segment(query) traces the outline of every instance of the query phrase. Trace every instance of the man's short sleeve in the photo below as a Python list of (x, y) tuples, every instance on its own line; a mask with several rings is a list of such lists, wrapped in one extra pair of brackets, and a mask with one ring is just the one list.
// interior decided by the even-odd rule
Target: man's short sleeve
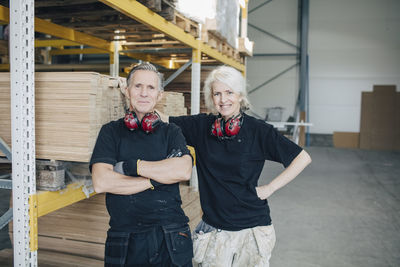
[(266, 134), (266, 137), (263, 149), (264, 149), (264, 153), (267, 160), (271, 160), (277, 162), (279, 162), (283, 164), (286, 169), (290, 164), (297, 156), (303, 149), (299, 146), (281, 134), (274, 128), (270, 125), (266, 125), (267, 127), (268, 134)]
[(206, 118), (206, 114), (197, 114), (199, 115), (184, 116), (180, 116), (176, 117), (170, 116), (169, 118), (169, 122), (177, 125), (181, 128), (182, 132), (186, 139), (187, 144), (191, 146), (195, 146), (196, 141), (199, 137), (198, 135), (202, 132), (198, 129), (201, 125), (201, 121)]
[(89, 166), (90, 172), (93, 164), (98, 163), (106, 163), (114, 165), (117, 163), (117, 142), (115, 133), (114, 133), (110, 124), (105, 124), (107, 125), (103, 125), (99, 133), (92, 155)]
[(182, 152), (182, 155), (191, 155), (189, 150), (186, 145), (186, 141), (184, 135), (183, 137), (182, 131), (179, 127), (174, 124), (170, 124), (169, 126), (171, 129), (169, 136), (168, 153), (168, 154), (172, 153), (173, 150), (178, 150)]

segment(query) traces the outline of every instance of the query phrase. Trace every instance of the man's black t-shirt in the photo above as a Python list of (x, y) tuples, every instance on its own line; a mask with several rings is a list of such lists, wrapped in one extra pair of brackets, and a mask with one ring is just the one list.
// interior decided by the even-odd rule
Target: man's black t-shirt
[[(180, 149), (184, 155), (190, 153), (186, 146), (186, 143), (181, 131), (176, 125), (163, 123), (151, 134), (147, 134), (143, 131), (139, 129), (131, 132), (125, 125), (122, 119), (103, 125), (97, 139), (90, 163), (90, 167), (96, 163), (107, 163), (113, 165), (120, 161), (125, 161), (129, 159), (139, 159), (149, 161), (157, 161), (165, 159), (173, 149)], [(181, 207), (182, 204), (179, 191), (179, 183), (159, 185), (153, 190), (149, 189), (139, 193), (130, 195), (120, 195), (109, 193), (106, 194), (106, 206), (111, 218), (109, 223), (111, 228), (118, 231), (137, 232), (145, 231), (155, 226), (172, 224), (173, 223), (187, 223), (188, 219), (185, 215)]]
[(211, 134), (211, 124), (217, 119), (215, 115), (200, 114), (192, 116), (169, 117), (169, 121), (180, 126), (188, 144), (194, 147), (196, 152), (196, 164), (198, 175), (201, 206), (203, 211), (203, 220), (214, 227), (230, 231), (235, 231), (247, 228), (271, 224), (270, 212), (267, 200), (261, 200), (257, 195), (255, 188), (264, 165), (265, 160), (269, 160), (282, 163), (286, 168), (303, 149), (283, 136), (270, 125), (261, 120), (244, 114), (243, 123), (238, 135), (232, 140), (219, 140)]

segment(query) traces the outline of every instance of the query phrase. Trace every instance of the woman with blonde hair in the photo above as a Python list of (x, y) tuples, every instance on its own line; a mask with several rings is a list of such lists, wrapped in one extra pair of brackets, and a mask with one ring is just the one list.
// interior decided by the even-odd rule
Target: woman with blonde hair
[[(269, 266), (269, 261), (275, 242), (275, 232), (272, 223), (267, 198), (296, 177), (311, 161), (310, 156), (300, 147), (282, 135), (269, 124), (244, 113), (250, 106), (247, 96), (245, 82), (241, 73), (235, 69), (227, 66), (220, 66), (211, 72), (205, 82), (205, 103), (211, 114), (201, 114), (188, 116), (170, 117), (161, 114), (162, 119), (178, 125), (182, 130), (188, 144), (195, 148), (201, 206), (203, 211), (202, 219), (193, 234), (194, 262), (202, 266)], [(265, 160), (269, 160), (282, 163), (286, 169), (267, 185), (258, 186), (258, 182)]]

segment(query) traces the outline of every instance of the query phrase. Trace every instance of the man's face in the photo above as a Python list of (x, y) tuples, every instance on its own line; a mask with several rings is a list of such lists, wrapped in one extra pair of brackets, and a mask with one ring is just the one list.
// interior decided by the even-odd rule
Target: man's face
[(153, 111), (156, 104), (162, 97), (162, 93), (159, 89), (159, 80), (158, 76), (155, 72), (146, 70), (138, 70), (132, 75), (129, 87), (127, 89), (127, 95), (130, 101), (130, 107), (136, 114), (140, 120), (145, 114)]

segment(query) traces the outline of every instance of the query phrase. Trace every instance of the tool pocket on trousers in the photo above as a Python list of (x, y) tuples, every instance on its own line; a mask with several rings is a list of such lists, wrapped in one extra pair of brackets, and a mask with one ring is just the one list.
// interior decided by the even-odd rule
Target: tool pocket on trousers
[(164, 229), (165, 233), (165, 238), (167, 246), (171, 259), (171, 260), (174, 265), (181, 266), (186, 264), (190, 262), (193, 256), (193, 248), (191, 236), (190, 229), (188, 225), (182, 227), (178, 227), (174, 229)]
[(260, 226), (252, 228), (253, 234), (258, 247), (259, 255), (262, 257), (269, 259), (271, 256), (272, 251), (275, 245), (276, 240), (275, 231), (273, 225), (270, 225), (266, 226)]
[(120, 232), (108, 231), (107, 233), (107, 237), (105, 245), (105, 266), (124, 266), (126, 260), (129, 241), (129, 233), (124, 232)]
[(194, 256), (193, 258), (196, 263), (200, 263), (203, 262), (205, 256), (207, 251), (212, 234), (216, 232), (214, 231), (210, 231), (212, 232), (204, 233), (198, 233), (194, 232), (193, 235), (193, 248)]

